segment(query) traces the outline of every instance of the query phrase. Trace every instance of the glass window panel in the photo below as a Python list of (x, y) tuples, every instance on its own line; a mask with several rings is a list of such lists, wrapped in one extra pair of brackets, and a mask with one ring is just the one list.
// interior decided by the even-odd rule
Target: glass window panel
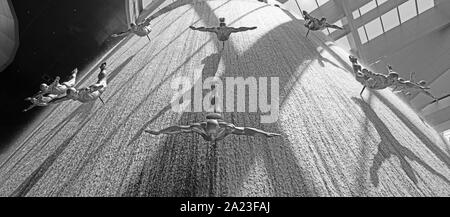
[(402, 4), (398, 7), (400, 15), (401, 22), (403, 23), (417, 15), (416, 11), (416, 7), (415, 0), (408, 0), (408, 1)]
[(375, 0), (372, 0), (372, 1), (366, 4), (360, 8), (360, 11), (361, 15), (362, 15), (377, 7)]
[(358, 9), (352, 12), (353, 18), (354, 19), (358, 18), (359, 16), (360, 18), (360, 14)]
[(153, 0), (144, 0), (142, 1), (143, 5), (143, 8), (146, 8), (149, 4), (153, 2)]
[[(341, 20), (339, 20), (333, 24), (341, 27), (343, 26), (343, 25)], [(329, 29), (330, 33), (331, 33), (337, 30), (338, 29), (330, 28)]]
[(310, 13), (311, 12), (316, 9), (318, 8), (316, 2), (313, 0), (309, 0), (305, 1), (297, 0), (300, 5), (303, 11), (304, 10), (305, 10)]
[(366, 43), (368, 41), (363, 27), (359, 27), (361, 28), (358, 28), (358, 33), (362, 44)]
[(377, 0), (378, 6), (379, 6), (384, 3), (388, 1), (386, 0)]
[(427, 10), (432, 8), (433, 6), (434, 8), (434, 0), (419, 0), (417, 1), (417, 5), (419, 13), (419, 14), (422, 13)]
[(344, 49), (348, 51), (351, 50), (350, 44), (348, 38), (348, 36), (345, 36), (341, 38), (335, 42), (337, 45)]
[(400, 23), (398, 17), (397, 9), (395, 8), (390, 11), (382, 15), (381, 18), (382, 19), (385, 31), (387, 31), (399, 25)]
[(329, 1), (330, 0), (317, 0), (318, 5), (321, 6)]
[(367, 33), (368, 39), (369, 40), (371, 40), (380, 35), (383, 34), (383, 31), (381, 23), (380, 18), (376, 18), (378, 19), (375, 19), (365, 25)]

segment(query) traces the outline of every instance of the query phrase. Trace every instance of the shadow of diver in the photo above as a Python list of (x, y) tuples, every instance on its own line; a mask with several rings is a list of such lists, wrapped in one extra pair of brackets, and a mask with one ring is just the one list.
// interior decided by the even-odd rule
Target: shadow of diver
[(415, 153), (401, 145), (398, 141), (392, 134), (389, 129), (372, 109), (367, 103), (360, 99), (352, 96), (352, 100), (361, 107), (367, 118), (370, 120), (377, 131), (381, 139), (380, 143), (378, 145), (378, 150), (373, 160), (373, 164), (370, 169), (370, 174), (371, 180), (373, 185), (377, 187), (379, 183), (378, 171), (383, 163), (392, 156), (397, 156), (400, 161), (401, 167), (409, 178), (417, 185), (418, 179), (417, 181), (416, 173), (411, 165), (406, 158), (407, 158), (418, 163), (429, 171), (443, 180), (450, 185), (450, 181), (445, 177), (419, 158)]

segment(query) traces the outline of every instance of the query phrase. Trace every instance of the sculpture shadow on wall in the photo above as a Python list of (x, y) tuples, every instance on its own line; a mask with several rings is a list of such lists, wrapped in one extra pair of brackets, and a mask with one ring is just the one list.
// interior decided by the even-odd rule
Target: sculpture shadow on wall
[(416, 184), (418, 183), (416, 173), (411, 165), (407, 160), (408, 159), (416, 162), (422, 166), (434, 175), (440, 178), (450, 185), (450, 182), (447, 178), (438, 172), (422, 160), (413, 152), (400, 144), (400, 143), (392, 134), (389, 129), (372, 109), (367, 103), (360, 99), (352, 96), (352, 100), (361, 107), (366, 116), (372, 123), (379, 135), (381, 139), (380, 143), (378, 145), (378, 149), (377, 153), (374, 158), (373, 163), (370, 169), (370, 174), (371, 180), (373, 185), (377, 187), (379, 185), (379, 181), (378, 172), (384, 161), (395, 155), (400, 161), (401, 167), (408, 177)]

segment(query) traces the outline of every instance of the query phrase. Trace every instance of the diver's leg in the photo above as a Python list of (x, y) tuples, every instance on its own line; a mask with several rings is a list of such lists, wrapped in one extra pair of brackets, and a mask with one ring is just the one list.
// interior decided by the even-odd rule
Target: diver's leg
[(106, 70), (101, 70), (99, 74), (98, 75), (98, 79), (96, 84), (100, 84), (101, 85), (106, 86), (107, 82)]
[(70, 76), (68, 81), (67, 81), (62, 84), (70, 88), (71, 87), (75, 86), (77, 74), (78, 73), (78, 69), (74, 69), (72, 72), (71, 76)]
[(362, 95), (366, 87), (367, 86), (364, 86), (360, 93), (361, 98), (362, 96)]
[(36, 106), (37, 105), (33, 104), (31, 105), (26, 109), (23, 110), (23, 112), (26, 112), (30, 110)]
[(437, 98), (430, 93), (430, 92), (423, 90), (422, 92), (432, 98), (436, 101), (437, 101)]
[(99, 99), (102, 103), (104, 106), (105, 103), (101, 97), (101, 96), (98, 97)]

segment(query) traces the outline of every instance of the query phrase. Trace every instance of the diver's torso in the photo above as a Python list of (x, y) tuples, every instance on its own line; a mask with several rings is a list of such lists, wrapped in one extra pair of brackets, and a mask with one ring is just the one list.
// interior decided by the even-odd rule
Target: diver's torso
[(390, 86), (388, 80), (380, 76), (374, 76), (373, 78), (369, 79), (368, 84), (369, 82), (369, 86), (368, 87), (372, 89), (384, 89)]
[(216, 33), (219, 41), (227, 41), (229, 38), (232, 32), (232, 29), (227, 27), (217, 27), (216, 30), (217, 32)]
[(59, 96), (61, 95), (65, 95), (67, 90), (68, 89), (66, 85), (57, 84), (52, 87), (51, 88), (49, 92), (49, 93), (54, 94)]
[(134, 34), (135, 34), (142, 37), (146, 36), (151, 32), (151, 28), (147, 26), (138, 26), (136, 27), (132, 30)]
[(221, 140), (231, 133), (231, 131), (221, 123), (218, 123), (221, 125), (217, 131), (216, 133), (212, 134), (207, 133), (206, 129), (204, 129), (205, 133), (206, 134), (202, 137), (207, 141), (216, 141)]
[(313, 19), (315, 20), (311, 20), (307, 22), (305, 26), (311, 30), (314, 31), (322, 30), (326, 28), (325, 27), (319, 20)]
[(367, 82), (370, 78), (362, 73), (358, 72), (356, 75), (356, 80), (363, 85), (365, 85), (366, 87), (367, 83)]
[(95, 100), (100, 96), (103, 91), (100, 90), (92, 91), (88, 88), (83, 88), (78, 91), (78, 98), (77, 100), (84, 103), (85, 102), (87, 102)]

